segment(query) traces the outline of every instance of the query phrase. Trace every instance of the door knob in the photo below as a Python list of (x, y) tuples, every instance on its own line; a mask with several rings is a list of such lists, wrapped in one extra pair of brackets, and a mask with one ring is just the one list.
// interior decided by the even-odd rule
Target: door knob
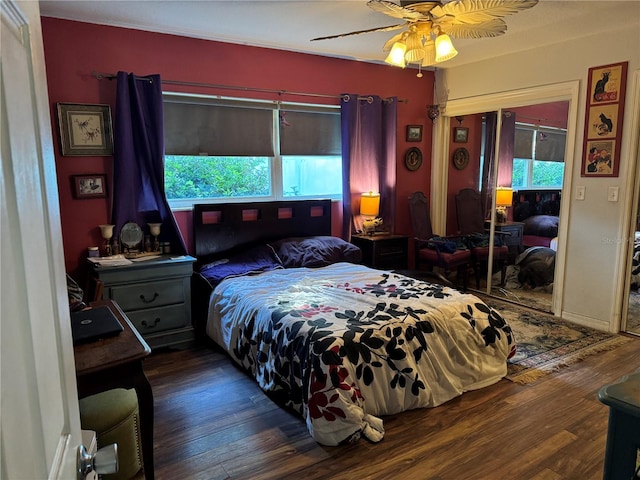
[(78, 471), (77, 480), (84, 480), (89, 473), (94, 472), (98, 474), (107, 474), (116, 473), (119, 467), (118, 460), (117, 444), (116, 443), (103, 447), (94, 454), (88, 453), (84, 445), (79, 445), (78, 450), (77, 459)]

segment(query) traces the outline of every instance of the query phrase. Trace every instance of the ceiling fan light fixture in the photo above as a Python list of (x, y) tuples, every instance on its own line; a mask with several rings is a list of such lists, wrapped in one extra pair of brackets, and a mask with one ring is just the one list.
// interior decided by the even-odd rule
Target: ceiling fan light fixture
[(407, 48), (406, 44), (400, 41), (394, 43), (388, 55), (385, 60), (385, 62), (393, 66), (405, 68), (406, 64), (405, 59), (405, 55)]
[(434, 65), (436, 62), (435, 56), (436, 54), (434, 42), (432, 40), (428, 40), (423, 47), (424, 55), (422, 58), (421, 66), (426, 67)]
[(450, 59), (454, 57), (458, 54), (457, 50), (454, 47), (449, 36), (445, 34), (440, 34), (436, 37), (435, 44), (435, 63), (443, 62)]
[(424, 56), (423, 44), (420, 35), (416, 33), (414, 29), (407, 35), (407, 37), (405, 42), (406, 46), (405, 61), (409, 63), (419, 62)]

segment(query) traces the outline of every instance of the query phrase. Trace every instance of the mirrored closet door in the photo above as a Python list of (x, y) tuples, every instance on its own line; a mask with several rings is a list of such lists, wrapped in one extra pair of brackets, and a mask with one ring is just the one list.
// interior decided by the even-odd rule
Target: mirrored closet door
[[(568, 112), (568, 102), (555, 102), (514, 108), (506, 108), (496, 112), (459, 116), (451, 119), (453, 161), (448, 174), (447, 234), (472, 234), (491, 251), (490, 257), (474, 264), (474, 274), (480, 269), (480, 282), (472, 275), (469, 285), (472, 289), (544, 311), (552, 312), (552, 305), (559, 218), (565, 167), (564, 161)], [(471, 211), (483, 216), (483, 230), (473, 233), (466, 226)], [(455, 163), (456, 153), (461, 147), (467, 150), (470, 161), (463, 169)], [(460, 145), (457, 141), (459, 129), (467, 129), (467, 145)]]

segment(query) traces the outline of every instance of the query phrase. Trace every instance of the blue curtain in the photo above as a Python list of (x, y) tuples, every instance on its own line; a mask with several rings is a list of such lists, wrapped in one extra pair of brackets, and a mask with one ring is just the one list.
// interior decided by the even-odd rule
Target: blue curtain
[(165, 195), (164, 184), (164, 152), (163, 107), (160, 75), (152, 75), (140, 77), (120, 71), (117, 75), (117, 90), (114, 126), (114, 182), (112, 220), (117, 233), (126, 222), (136, 222), (148, 234), (148, 223), (162, 223), (160, 241), (171, 242), (171, 252), (177, 254), (186, 254), (185, 244)]
[(395, 222), (396, 188), (396, 143), (397, 121), (397, 97), (383, 99), (377, 96), (365, 96), (357, 94), (343, 94), (341, 100), (341, 122), (343, 173), (343, 222), (342, 237), (349, 240), (351, 232), (359, 232), (362, 228), (362, 219), (359, 214), (360, 194), (371, 191), (380, 193), (380, 216), (384, 223), (384, 229), (393, 232)]

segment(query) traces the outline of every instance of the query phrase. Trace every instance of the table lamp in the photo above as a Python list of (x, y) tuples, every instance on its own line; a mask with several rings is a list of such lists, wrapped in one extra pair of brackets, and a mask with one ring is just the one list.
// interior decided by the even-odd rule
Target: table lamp
[(512, 206), (513, 190), (511, 187), (497, 187), (496, 194), (496, 221), (499, 223), (505, 223), (507, 220), (507, 208)]
[(112, 256), (111, 242), (110, 242), (113, 235), (113, 230), (116, 225), (107, 224), (98, 225), (101, 231), (101, 235), (105, 242), (104, 245), (104, 256)]
[(381, 219), (377, 218), (379, 212), (380, 198), (380, 194), (370, 191), (361, 195), (360, 214), (365, 217), (363, 224), (363, 232), (372, 236), (377, 226), (381, 224)]
[(158, 237), (160, 234), (161, 227), (162, 223), (148, 223), (149, 228), (150, 230), (150, 234), (154, 237), (154, 241), (152, 249), (152, 251), (157, 252), (160, 250), (159, 245)]

